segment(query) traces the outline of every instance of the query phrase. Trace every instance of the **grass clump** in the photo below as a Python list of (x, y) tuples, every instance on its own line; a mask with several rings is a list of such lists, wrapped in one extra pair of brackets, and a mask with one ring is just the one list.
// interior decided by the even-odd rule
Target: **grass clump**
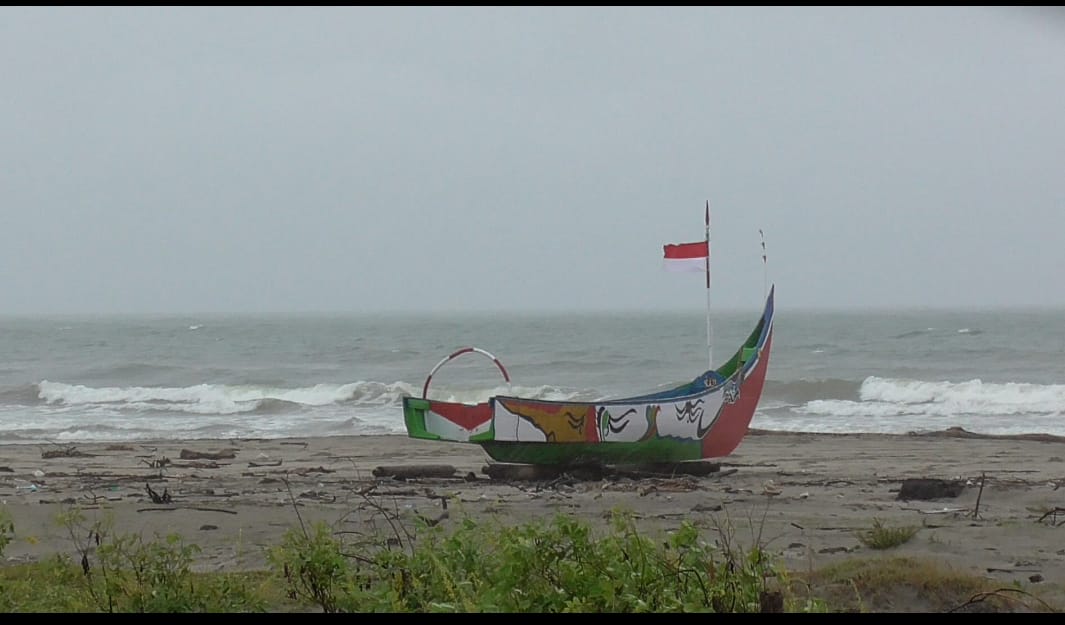
[(885, 526), (880, 519), (874, 519), (872, 528), (857, 533), (857, 537), (861, 544), (871, 549), (880, 550), (890, 549), (906, 543), (915, 536), (919, 528), (914, 526), (905, 526), (891, 527)]
[(2, 557), (7, 546), (12, 542), (14, 535), (14, 525), (5, 509), (0, 508), (0, 557)]
[(1003, 589), (999, 583), (967, 571), (959, 571), (936, 561), (921, 558), (903, 557), (877, 558), (857, 558), (830, 565), (804, 576), (806, 585), (836, 610), (864, 612), (951, 612), (955, 611), (1022, 612), (1057, 611), (1041, 599), (1018, 587)]

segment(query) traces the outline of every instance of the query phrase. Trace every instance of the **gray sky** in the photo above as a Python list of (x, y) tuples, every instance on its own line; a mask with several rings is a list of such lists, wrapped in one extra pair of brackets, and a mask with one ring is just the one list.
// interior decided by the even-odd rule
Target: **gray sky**
[(336, 8), (3, 8), (0, 15), (0, 313), (570, 310), (704, 310), (707, 296), (702, 275), (663, 272), (661, 245), (702, 239), (704, 202), (712, 203), (712, 304), (723, 309), (757, 309), (764, 291), (759, 228), (765, 230), (769, 281), (776, 283), (779, 308), (837, 308), (1065, 306), (1065, 10), (1054, 8)]

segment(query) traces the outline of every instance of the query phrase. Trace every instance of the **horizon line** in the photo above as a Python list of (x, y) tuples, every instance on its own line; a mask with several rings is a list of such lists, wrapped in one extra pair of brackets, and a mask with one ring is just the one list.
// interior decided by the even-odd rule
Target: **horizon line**
[[(536, 315), (683, 314), (702, 315), (706, 310), (671, 308), (501, 308), (497, 309), (475, 308), (408, 309), (352, 309), (195, 310), (89, 311), (0, 311), (0, 318), (129, 317), (142, 317), (297, 316), (419, 316), (458, 315), (471, 316), (498, 315)], [(886, 313), (967, 312), (972, 313), (995, 312), (1050, 312), (1065, 311), (1065, 304), (988, 304), (973, 306), (959, 306), (914, 304), (906, 305), (835, 305), (781, 305), (778, 301), (777, 310), (804, 313)], [(729, 305), (711, 309), (711, 314), (744, 314), (760, 308)]]

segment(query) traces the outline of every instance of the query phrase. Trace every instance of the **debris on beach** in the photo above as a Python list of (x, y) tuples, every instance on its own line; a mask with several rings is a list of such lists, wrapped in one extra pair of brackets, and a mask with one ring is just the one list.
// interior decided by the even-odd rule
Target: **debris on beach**
[(42, 459), (75, 457), (89, 457), (92, 455), (77, 449), (76, 446), (67, 446), (59, 449), (42, 450), (41, 455)]
[(898, 500), (930, 500), (946, 498), (956, 498), (963, 492), (966, 486), (965, 482), (960, 480), (948, 480), (929, 478), (910, 478), (903, 481), (897, 497)]
[(1065, 518), (1059, 520), (1059, 515), (1065, 517), (1065, 508), (1061, 507), (1056, 507), (1049, 510), (1042, 514), (1037, 521), (1041, 523), (1045, 521), (1051, 525), (1056, 527), (1057, 526), (1065, 525)]
[(172, 498), (166, 487), (161, 495), (152, 489), (149, 484), (145, 484), (146, 490), (152, 502), (158, 504), (167, 504), (172, 503)]
[(220, 460), (235, 459), (237, 450), (233, 449), (227, 449), (217, 452), (202, 452), (186, 449), (181, 449), (179, 457), (183, 460)]
[(165, 467), (172, 462), (170, 460), (167, 456), (163, 456), (160, 458), (153, 458), (150, 460), (141, 459), (141, 461), (149, 466), (149, 468), (160, 469)]
[(377, 466), (371, 473), (376, 477), (390, 477), (394, 479), (441, 478), (447, 478), (456, 477), (456, 469), (453, 465), (439, 464), (428, 464), (424, 465)]

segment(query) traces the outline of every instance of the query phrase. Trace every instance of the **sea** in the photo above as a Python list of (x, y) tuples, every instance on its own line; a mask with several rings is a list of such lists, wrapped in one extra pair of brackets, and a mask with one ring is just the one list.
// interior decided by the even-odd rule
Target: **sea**
[[(706, 313), (539, 313), (96, 316), (0, 317), (0, 444), (106, 442), (170, 439), (261, 438), (404, 434), (401, 399), (410, 395), (473, 403), (499, 393), (557, 400), (598, 400), (654, 391), (684, 382), (730, 357), (751, 331), (762, 310), (712, 313), (708, 332)], [(778, 431), (898, 433), (935, 431), (955, 427), (986, 434), (1047, 433), (1065, 436), (1065, 311), (792, 311), (778, 305), (767, 382), (751, 427)], [(466, 346), (479, 349), (448, 360), (448, 355)]]

